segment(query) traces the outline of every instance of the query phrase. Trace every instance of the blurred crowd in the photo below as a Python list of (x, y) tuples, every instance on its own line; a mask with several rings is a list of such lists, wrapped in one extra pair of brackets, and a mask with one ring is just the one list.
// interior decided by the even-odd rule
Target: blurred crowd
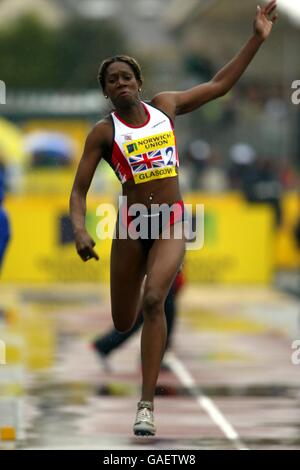
[(290, 126), (288, 104), (280, 87), (274, 87), (270, 90), (264, 90), (258, 86), (250, 86), (245, 89), (238, 88), (237, 91), (213, 104), (212, 108), (207, 110), (200, 110), (192, 123), (194, 138), (185, 146), (183, 159), (181, 157), (184, 185), (186, 190), (196, 190), (211, 193), (220, 193), (233, 190), (238, 190), (244, 195), (247, 201), (269, 203), (274, 208), (277, 224), (280, 224), (281, 217), (280, 202), (283, 191), (299, 189), (300, 150), (299, 139), (300, 130), (299, 121)]

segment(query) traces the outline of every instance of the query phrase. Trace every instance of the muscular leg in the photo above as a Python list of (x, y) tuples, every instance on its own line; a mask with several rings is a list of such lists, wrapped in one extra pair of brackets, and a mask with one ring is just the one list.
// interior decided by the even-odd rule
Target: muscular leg
[[(165, 350), (166, 338), (166, 321), (164, 311), (164, 303), (169, 290), (183, 259), (185, 248), (185, 239), (159, 239), (155, 241), (149, 253), (147, 263), (147, 277), (144, 292), (142, 308), (143, 308), (144, 322), (141, 340), (142, 372), (143, 383), (141, 400), (146, 401), (153, 401), (157, 379), (163, 354)], [(171, 235), (175, 227), (171, 227)]]
[(140, 305), (141, 286), (145, 275), (146, 267), (146, 258), (139, 240), (125, 239), (120, 239), (114, 238), (112, 242), (110, 276), (111, 300), (112, 316), (115, 328), (121, 332), (125, 332), (131, 329), (136, 320)]
[[(140, 311), (136, 320), (132, 328), (128, 331), (122, 334), (113, 327), (106, 333), (103, 335), (96, 337), (93, 343), (97, 351), (101, 354), (107, 356), (125, 342), (133, 335), (139, 330), (143, 323), (143, 315), (141, 311)], [(173, 330), (174, 322), (174, 318), (176, 314), (175, 300), (175, 296), (174, 287), (172, 286), (169, 292), (165, 302), (165, 310), (167, 326), (167, 340), (166, 349), (170, 343)]]

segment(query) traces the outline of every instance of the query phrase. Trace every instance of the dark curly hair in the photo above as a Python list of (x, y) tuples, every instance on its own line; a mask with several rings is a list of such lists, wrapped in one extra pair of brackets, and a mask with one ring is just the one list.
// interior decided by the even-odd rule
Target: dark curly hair
[(104, 93), (105, 87), (105, 82), (107, 69), (112, 63), (117, 62), (123, 62), (129, 65), (131, 68), (134, 74), (137, 81), (143, 81), (142, 73), (141, 68), (137, 61), (133, 58), (126, 55), (119, 55), (111, 57), (110, 57), (104, 60), (101, 64), (99, 68), (97, 78), (100, 85)]

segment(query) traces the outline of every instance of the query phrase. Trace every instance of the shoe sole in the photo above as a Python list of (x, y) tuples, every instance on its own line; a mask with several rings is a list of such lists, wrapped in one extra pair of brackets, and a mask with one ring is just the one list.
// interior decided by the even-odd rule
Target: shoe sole
[(153, 429), (148, 429), (135, 427), (133, 431), (136, 436), (155, 436), (155, 432), (157, 432)]
[(147, 431), (134, 431), (134, 434), (137, 436), (155, 436), (155, 432)]

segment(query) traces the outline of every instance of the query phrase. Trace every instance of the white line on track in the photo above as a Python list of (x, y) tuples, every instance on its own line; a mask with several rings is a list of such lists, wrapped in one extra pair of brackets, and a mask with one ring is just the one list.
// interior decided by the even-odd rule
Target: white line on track
[(241, 450), (249, 450), (241, 440), (237, 432), (210, 398), (205, 395), (197, 385), (194, 379), (181, 361), (172, 353), (168, 353), (166, 360), (172, 371), (183, 385), (187, 388), (191, 395), (195, 397), (201, 408), (204, 409), (213, 421), (222, 431), (229, 441), (230, 440), (236, 449)]

